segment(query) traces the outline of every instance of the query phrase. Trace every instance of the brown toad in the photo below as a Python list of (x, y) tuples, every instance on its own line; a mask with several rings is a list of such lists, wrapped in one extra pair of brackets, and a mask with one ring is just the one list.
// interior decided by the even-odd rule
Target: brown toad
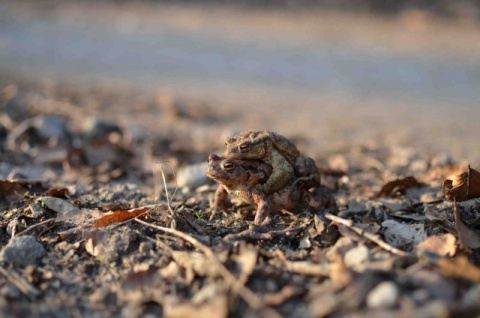
[(225, 144), (227, 148), (223, 156), (228, 158), (245, 160), (254, 159), (261, 160), (270, 165), (273, 169), (271, 174), (264, 184), (258, 184), (260, 190), (266, 193), (272, 193), (283, 188), (289, 181), (298, 177), (309, 177), (310, 181), (311, 187), (320, 186), (320, 180), (318, 171), (312, 159), (301, 156), (296, 146), (287, 138), (274, 132), (259, 130), (251, 130), (226, 139)]
[(292, 179), (281, 189), (273, 193), (268, 194), (264, 192), (256, 186), (269, 179), (270, 174), (273, 170), (271, 166), (262, 161), (256, 160), (238, 160), (221, 157), (211, 154), (208, 160), (209, 165), (207, 171), (207, 176), (212, 179), (218, 182), (219, 186), (216, 193), (215, 204), (216, 207), (225, 207), (228, 194), (236, 196), (249, 203), (255, 204), (257, 207), (254, 224), (267, 224), (270, 220), (269, 215), (271, 211), (286, 209), (291, 209), (300, 204), (307, 205), (314, 207), (319, 205), (312, 202), (314, 198), (302, 182), (304, 178), (298, 178)]

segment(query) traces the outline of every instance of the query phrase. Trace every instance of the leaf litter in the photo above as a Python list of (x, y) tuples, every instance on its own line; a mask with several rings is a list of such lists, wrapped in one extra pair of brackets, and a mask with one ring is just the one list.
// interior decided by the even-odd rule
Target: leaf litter
[[(179, 317), (197, 315), (217, 317), (237, 316), (298, 317), (394, 315), (401, 316), (436, 316), (479, 311), (480, 253), (480, 174), (470, 167), (459, 175), (447, 177), (461, 166), (450, 159), (443, 165), (410, 150), (386, 145), (368, 145), (324, 153), (314, 158), (320, 169), (325, 190), (333, 193), (339, 210), (332, 208), (320, 214), (299, 210), (274, 215), (272, 225), (264, 232), (249, 231), (255, 210), (239, 201), (233, 201), (227, 212), (213, 211), (211, 207), (216, 186), (197, 171), (203, 170), (208, 153), (222, 153), (222, 141), (218, 137), (231, 128), (231, 114), (224, 114), (215, 107), (169, 96), (162, 98), (134, 90), (97, 86), (74, 86), (53, 82), (47, 86), (17, 78), (18, 86), (1, 103), (16, 103), (17, 107), (1, 108), (0, 115), (8, 119), (7, 135), (1, 139), (0, 195), (2, 212), (0, 245), (2, 249), (16, 236), (32, 236), (47, 250), (46, 256), (25, 267), (4, 261), (0, 265), (0, 310), (6, 314), (69, 316), (73, 309), (81, 316), (156, 316)], [(116, 109), (128, 106), (131, 112), (127, 121)], [(2, 79), (4, 90), (12, 91), (11, 80)], [(158, 118), (159, 124), (151, 125), (148, 118)], [(248, 123), (238, 116), (239, 128)], [(175, 171), (182, 171), (179, 184)]]

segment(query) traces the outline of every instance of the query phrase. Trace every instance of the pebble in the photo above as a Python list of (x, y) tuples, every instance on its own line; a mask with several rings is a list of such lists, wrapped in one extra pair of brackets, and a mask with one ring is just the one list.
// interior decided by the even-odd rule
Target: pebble
[(112, 122), (101, 120), (95, 117), (87, 118), (83, 123), (83, 128), (82, 126), (83, 133), (87, 142), (89, 143), (107, 138), (112, 134), (117, 134), (121, 136), (122, 134), (122, 129), (116, 124)]
[(355, 267), (360, 265), (365, 262), (369, 259), (369, 251), (367, 247), (363, 245), (351, 249), (345, 254), (344, 259), (345, 265), (348, 267)]
[(448, 153), (442, 153), (432, 158), (432, 159), (430, 163), (432, 167), (441, 166), (446, 166), (453, 165), (454, 163), (454, 161)]
[(394, 307), (397, 303), (399, 296), (399, 291), (397, 286), (392, 282), (386, 281), (379, 284), (368, 294), (367, 299), (367, 306), (372, 309), (381, 308), (390, 308)]
[(205, 184), (209, 182), (209, 180), (206, 175), (206, 171), (208, 167), (208, 162), (203, 162), (201, 163), (195, 164), (180, 168), (177, 174), (177, 183), (179, 188), (186, 187), (192, 189)]
[(46, 251), (42, 244), (38, 243), (36, 239), (32, 236), (17, 236), (10, 240), (10, 241), (0, 252), (0, 261), (11, 263), (15, 265), (25, 266), (36, 263), (37, 260), (46, 254)]

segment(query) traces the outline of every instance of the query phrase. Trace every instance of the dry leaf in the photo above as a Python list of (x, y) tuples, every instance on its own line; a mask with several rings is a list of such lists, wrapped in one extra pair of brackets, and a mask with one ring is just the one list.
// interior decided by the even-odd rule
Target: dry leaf
[(110, 214), (105, 215), (96, 221), (93, 226), (94, 228), (105, 227), (115, 223), (123, 222), (131, 219), (141, 215), (147, 212), (149, 208), (147, 207), (141, 207), (137, 208), (128, 210), (122, 210), (116, 211)]
[(444, 275), (463, 278), (472, 281), (480, 282), (480, 269), (474, 265), (469, 262), (466, 256), (461, 256), (452, 260), (441, 258), (434, 262), (439, 268)]
[(459, 238), (461, 246), (466, 250), (480, 248), (480, 233), (472, 229), (465, 224), (461, 219), (457, 203), (455, 198), (454, 203), (453, 210), (455, 221), (455, 225)]
[(21, 183), (14, 181), (4, 180), (0, 180), (0, 200), (10, 202), (20, 200), (27, 191), (27, 190)]
[(468, 170), (458, 175), (453, 176), (448, 179), (444, 180), (443, 186), (445, 193), (445, 197), (449, 200), (463, 201), (474, 198), (480, 198), (480, 173), (473, 169), (468, 166)]
[(447, 216), (442, 215), (438, 209), (437, 209), (432, 205), (428, 205), (426, 204), (424, 208), (424, 213), (428, 220), (433, 221), (437, 221), (441, 223), (450, 233), (456, 233), (455, 224), (448, 219)]
[(426, 235), (424, 225), (423, 223), (415, 223), (411, 224), (405, 223), (400, 223), (393, 220), (387, 220), (382, 223), (382, 227), (385, 229), (384, 232), (385, 241), (389, 244), (395, 247), (403, 247), (422, 242), (426, 239)]
[(50, 189), (47, 193), (48, 196), (53, 197), (64, 199), (68, 199), (69, 191), (67, 188), (52, 188), (54, 189)]
[(416, 180), (413, 176), (410, 176), (405, 178), (396, 180), (389, 182), (383, 186), (379, 192), (377, 193), (375, 197), (380, 197), (391, 196), (401, 194), (405, 194), (406, 190), (411, 188), (420, 187), (424, 186), (424, 184)]
[(442, 256), (451, 256), (455, 255), (456, 251), (456, 239), (454, 235), (449, 233), (439, 236), (433, 236), (429, 237), (424, 241), (416, 245), (416, 249), (419, 251), (428, 251), (436, 254)]

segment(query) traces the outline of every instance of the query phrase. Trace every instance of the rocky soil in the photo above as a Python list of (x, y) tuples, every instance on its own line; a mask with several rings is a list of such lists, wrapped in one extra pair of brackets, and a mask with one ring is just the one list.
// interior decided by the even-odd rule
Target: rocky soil
[(208, 153), (222, 153), (224, 137), (262, 124), (252, 115), (222, 107), (214, 102), (184, 98), (165, 92), (144, 91), (129, 86), (76, 83), (53, 80), (35, 80), (3, 75), (0, 81), (0, 309), (4, 316), (70, 317), (75, 316), (103, 317), (107, 316), (144, 317), (151, 316), (182, 317), (190, 315), (217, 317), (267, 316), (310, 317), (332, 316), (363, 317), (408, 316), (425, 317), (478, 315), (480, 311), (478, 218), (480, 202), (470, 192), (454, 211), (452, 201), (445, 198), (443, 183), (447, 176), (465, 171), (466, 164), (448, 153), (432, 155), (397, 143), (378, 142), (374, 139), (340, 147), (322, 147), (308, 131), (294, 134), (277, 129), (295, 142), (301, 152), (313, 156), (322, 174), (322, 183), (336, 199), (338, 210), (317, 215), (311, 211), (299, 209), (275, 215), (268, 232), (233, 236), (249, 228), (254, 218), (252, 207), (235, 200), (228, 213), (213, 213), (211, 207), (216, 186), (205, 175)]

